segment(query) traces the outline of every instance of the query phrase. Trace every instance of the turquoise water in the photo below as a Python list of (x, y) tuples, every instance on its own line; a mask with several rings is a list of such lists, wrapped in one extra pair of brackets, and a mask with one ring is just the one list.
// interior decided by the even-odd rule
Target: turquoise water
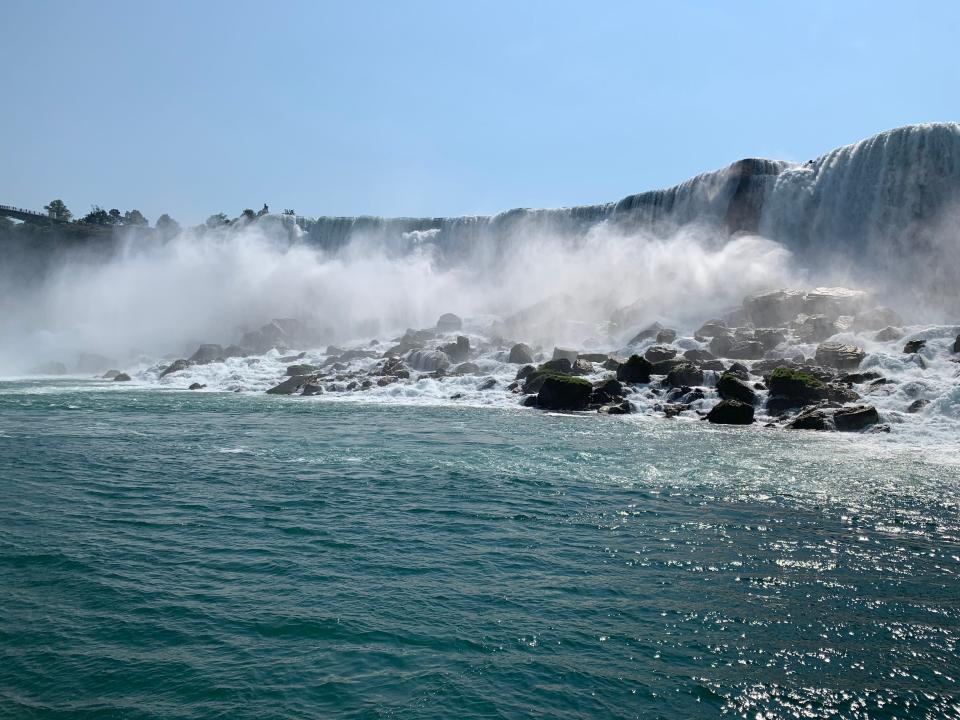
[(960, 471), (955, 453), (873, 438), (724, 428), (654, 419), (548, 415), (520, 410), (308, 402), (283, 398), (25, 382), (0, 384), (0, 717), (232, 718), (755, 717), (960, 718), (960, 578)]

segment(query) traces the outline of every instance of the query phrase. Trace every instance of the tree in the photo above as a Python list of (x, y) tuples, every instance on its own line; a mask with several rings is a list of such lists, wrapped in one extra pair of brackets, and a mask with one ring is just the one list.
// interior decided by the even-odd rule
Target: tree
[(252, 221), (256, 219), (257, 215), (252, 209), (247, 208), (242, 211), (241, 216), (244, 219), (248, 221)]
[(156, 222), (156, 228), (162, 235), (171, 237), (180, 232), (180, 225), (167, 214), (162, 214)]
[(207, 218), (205, 223), (208, 228), (214, 228), (219, 226), (226, 225), (229, 221), (228, 217), (223, 213), (221, 212)]
[(109, 211), (110, 220), (110, 224), (118, 225), (122, 223), (122, 216), (119, 209), (114, 208)]
[(90, 212), (82, 218), (79, 221), (86, 224), (104, 226), (113, 224), (113, 220), (110, 214), (105, 210), (99, 206), (93, 205)]
[(284, 210), (282, 214), (284, 215), (291, 216), (295, 216), (296, 214), (294, 210), (292, 209), (284, 209)]
[(49, 217), (54, 220), (67, 222), (72, 218), (72, 214), (61, 199), (56, 199), (44, 206), (44, 210), (46, 210)]
[(123, 224), (131, 226), (148, 226), (149, 224), (148, 220), (141, 214), (139, 210), (134, 209), (124, 213), (123, 218)]

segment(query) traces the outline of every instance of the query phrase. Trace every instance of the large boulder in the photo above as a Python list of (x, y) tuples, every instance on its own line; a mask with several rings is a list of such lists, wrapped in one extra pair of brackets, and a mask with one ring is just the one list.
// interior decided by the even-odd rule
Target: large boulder
[(666, 382), (673, 387), (680, 387), (702, 385), (704, 381), (704, 374), (701, 369), (689, 363), (681, 363), (670, 370), (666, 377)]
[(831, 430), (830, 415), (829, 411), (819, 406), (812, 406), (804, 409), (785, 426), (790, 429), (807, 430)]
[(833, 415), (834, 425), (838, 431), (858, 431), (879, 423), (879, 417), (875, 407), (867, 405), (857, 405), (850, 407), (844, 407), (836, 410)]
[(674, 342), (677, 337), (677, 331), (673, 329), (665, 328), (657, 333), (655, 340), (656, 343), (661, 344), (669, 344)]
[(481, 372), (480, 368), (477, 364), (470, 362), (465, 362), (460, 364), (455, 368), (454, 372), (459, 375), (470, 374), (478, 374)]
[(299, 375), (288, 378), (277, 385), (267, 390), (266, 394), (282, 394), (287, 395), (292, 394), (302, 389), (306, 385), (314, 380), (314, 376), (306, 375)]
[(803, 310), (806, 294), (801, 290), (779, 290), (777, 291), (746, 297), (743, 302), (743, 307), (749, 319), (754, 325), (762, 327), (775, 327), (783, 325), (793, 319)]
[(310, 364), (296, 364), (288, 366), (285, 373), (287, 376), (308, 375), (316, 372), (321, 368)]
[(176, 360), (164, 369), (161, 373), (159, 377), (162, 378), (170, 374), (184, 370), (190, 367), (192, 364), (189, 360), (180, 358)]
[(874, 340), (878, 342), (890, 342), (898, 340), (903, 337), (904, 333), (903, 330), (897, 327), (889, 326), (875, 333)]
[(733, 399), (723, 400), (711, 409), (707, 416), (707, 420), (712, 423), (719, 424), (748, 425), (754, 422), (754, 410), (753, 405)]
[(772, 350), (787, 339), (781, 330), (769, 328), (760, 328), (755, 331), (754, 336), (756, 341), (760, 343), (765, 351)]
[(676, 357), (678, 353), (677, 349), (661, 345), (654, 345), (647, 349), (643, 356), (652, 363), (657, 363), (666, 360), (670, 360)]
[(572, 364), (578, 359), (579, 355), (578, 351), (570, 349), (555, 347), (553, 353), (552, 358), (553, 360), (566, 359)]
[(582, 410), (588, 406), (593, 388), (589, 382), (580, 378), (561, 375), (551, 375), (545, 378), (537, 397), (537, 404), (540, 408), (555, 410)]
[(516, 364), (528, 364), (533, 363), (534, 359), (532, 349), (527, 345), (523, 343), (516, 343), (511, 349), (509, 355), (508, 362)]
[(821, 365), (842, 370), (852, 370), (858, 368), (865, 355), (864, 350), (855, 346), (832, 342), (819, 344), (816, 350), (815, 361)]
[(862, 311), (868, 304), (869, 296), (865, 291), (839, 287), (828, 288), (820, 287), (808, 292), (804, 299), (803, 312), (807, 314), (823, 314), (835, 320), (844, 315), (852, 316)]
[(797, 323), (793, 325), (794, 334), (800, 340), (804, 342), (820, 342), (834, 335), (838, 330), (836, 322), (828, 316), (820, 314), (810, 316), (802, 315)]
[(113, 381), (118, 382), (126, 382), (131, 381), (131, 377), (127, 374), (122, 372), (113, 377)]
[(435, 372), (439, 370), (446, 370), (451, 364), (450, 358), (443, 351), (413, 350), (407, 357), (406, 362), (409, 367), (422, 372)]
[(649, 383), (653, 367), (651, 363), (638, 355), (634, 354), (629, 357), (626, 362), (620, 364), (616, 371), (616, 379), (623, 382), (632, 383)]
[(823, 399), (827, 396), (827, 387), (822, 381), (805, 371), (784, 367), (779, 367), (772, 372), (767, 384), (770, 395), (767, 405), (768, 409), (774, 413), (786, 408), (800, 406)]
[(721, 398), (727, 400), (735, 400), (753, 405), (756, 400), (756, 393), (749, 385), (737, 377), (730, 373), (724, 373), (717, 382), (717, 391)]
[(695, 336), (701, 338), (711, 338), (720, 335), (728, 334), (728, 330), (723, 320), (716, 319), (712, 319), (703, 324), (695, 333)]
[(694, 362), (700, 362), (714, 360), (715, 356), (710, 352), (703, 349), (695, 348), (693, 349), (687, 350), (683, 353), (683, 357), (688, 360)]
[(466, 361), (469, 355), (471, 349), (469, 339), (462, 335), (457, 337), (455, 342), (442, 345), (439, 349), (447, 355), (451, 362), (456, 363), (460, 363)]
[(762, 358), (765, 351), (764, 347), (760, 342), (747, 340), (741, 340), (733, 343), (726, 355), (726, 357), (733, 359), (738, 359), (753, 360)]
[(454, 313), (445, 313), (439, 317), (436, 326), (437, 331), (442, 333), (459, 332), (462, 328), (462, 319)]
[(573, 363), (568, 358), (560, 357), (542, 363), (537, 370), (544, 371), (554, 372), (562, 374), (572, 374), (573, 370)]
[(733, 346), (735, 341), (732, 335), (728, 333), (714, 335), (709, 344), (709, 351), (716, 357), (727, 357), (729, 352)]
[(224, 359), (224, 348), (217, 344), (202, 344), (188, 360), (192, 363), (202, 365), (217, 362)]
[(907, 342), (902, 350), (906, 354), (916, 354), (926, 346), (926, 340), (920, 339), (915, 339)]

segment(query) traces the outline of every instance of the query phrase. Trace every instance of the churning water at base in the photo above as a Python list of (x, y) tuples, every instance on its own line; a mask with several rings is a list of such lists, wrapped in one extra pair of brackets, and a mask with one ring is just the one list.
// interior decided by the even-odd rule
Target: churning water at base
[(0, 383), (0, 717), (234, 718), (389, 717), (393, 718), (588, 717), (959, 717), (960, 555), (960, 465), (957, 458), (869, 437), (757, 431), (634, 417), (561, 416), (497, 409), (290, 402), (278, 397), (168, 391), (76, 389), (76, 381), (37, 394), (34, 382)]

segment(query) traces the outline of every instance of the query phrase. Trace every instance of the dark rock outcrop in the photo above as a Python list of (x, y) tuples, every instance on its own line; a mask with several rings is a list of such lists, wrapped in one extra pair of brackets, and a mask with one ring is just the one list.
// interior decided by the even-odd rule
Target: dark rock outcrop
[(656, 343), (661, 344), (669, 344), (674, 342), (677, 337), (677, 331), (669, 328), (664, 328), (657, 333), (655, 340)]
[(704, 374), (701, 369), (689, 363), (681, 363), (670, 370), (666, 377), (666, 382), (673, 387), (678, 387), (702, 385), (704, 381)]
[(445, 344), (440, 346), (439, 350), (447, 355), (450, 361), (454, 363), (460, 363), (466, 361), (469, 356), (471, 348), (469, 340), (466, 336), (457, 336), (456, 342)]
[(912, 402), (907, 408), (906, 412), (913, 414), (919, 412), (931, 402), (926, 399), (917, 399)]
[(283, 394), (287, 395), (292, 394), (300, 390), (309, 382), (314, 381), (314, 376), (302, 375), (290, 377), (265, 392), (268, 394)]
[(201, 365), (208, 364), (224, 360), (224, 348), (217, 344), (202, 344), (189, 359), (189, 362)]
[(849, 432), (862, 430), (868, 427), (879, 423), (879, 417), (875, 407), (866, 405), (859, 405), (855, 406), (839, 408), (834, 412), (833, 419), (836, 430)]
[(573, 369), (573, 364), (569, 359), (563, 357), (557, 358), (542, 363), (537, 369), (541, 371), (545, 371), (556, 372), (562, 374), (571, 374)]
[(632, 383), (648, 383), (653, 369), (652, 364), (646, 359), (634, 354), (624, 363), (620, 364), (616, 371), (616, 379), (623, 382)]
[(832, 428), (830, 414), (828, 411), (819, 406), (812, 406), (805, 409), (801, 412), (785, 426), (790, 429), (807, 430), (829, 430)]
[(717, 391), (721, 398), (727, 400), (731, 399), (753, 405), (756, 401), (756, 393), (749, 385), (731, 373), (724, 373), (719, 379), (717, 383)]
[(523, 343), (517, 343), (511, 347), (509, 355), (508, 362), (516, 364), (530, 364), (534, 362), (533, 352), (529, 346)]
[(552, 356), (552, 360), (565, 359), (569, 361), (572, 365), (578, 359), (579, 355), (578, 351), (570, 349), (555, 347)]
[(764, 347), (760, 342), (747, 340), (742, 340), (734, 342), (728, 351), (726, 357), (733, 359), (755, 360), (763, 357), (765, 351)]
[(550, 375), (545, 378), (537, 396), (537, 404), (539, 408), (555, 410), (582, 410), (588, 406), (593, 388), (589, 382), (580, 378), (560, 375)]
[(646, 359), (652, 363), (660, 362), (666, 360), (670, 360), (676, 357), (678, 352), (675, 348), (659, 345), (654, 345), (647, 349), (644, 354), (645, 359)]
[(854, 346), (833, 342), (819, 344), (816, 350), (815, 359), (817, 364), (842, 370), (853, 370), (858, 368), (866, 353), (862, 349)]
[(632, 407), (630, 402), (626, 400), (619, 400), (621, 401), (602, 405), (598, 410), (599, 414), (616, 415), (620, 415), (632, 413)]
[(190, 367), (192, 364), (188, 359), (177, 359), (162, 371), (159, 377), (162, 378), (170, 374), (184, 370)]
[(202, 384), (197, 382), (193, 382), (188, 388), (188, 390), (199, 390), (207, 388), (206, 384)]
[(316, 372), (321, 368), (310, 364), (295, 364), (287, 367), (285, 373), (287, 376), (308, 375)]
[(663, 327), (660, 323), (654, 321), (654, 323), (642, 330), (632, 337), (628, 343), (628, 346), (638, 344), (647, 340), (654, 339)]
[(706, 418), (710, 423), (721, 424), (746, 425), (754, 422), (754, 410), (753, 405), (732, 399), (727, 400), (723, 400), (711, 409)]
[(902, 351), (906, 354), (912, 354), (917, 353), (926, 346), (926, 340), (918, 339), (907, 341)]
[(113, 382), (126, 382), (131, 381), (131, 377), (127, 374), (122, 372), (113, 377)]

